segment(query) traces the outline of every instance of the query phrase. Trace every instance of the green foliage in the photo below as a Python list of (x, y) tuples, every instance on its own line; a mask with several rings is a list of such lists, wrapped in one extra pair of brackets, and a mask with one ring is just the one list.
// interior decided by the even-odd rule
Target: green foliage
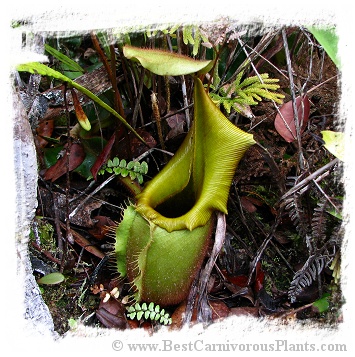
[(73, 318), (69, 318), (68, 321), (68, 325), (71, 330), (76, 330), (78, 326), (79, 322), (78, 320)]
[(309, 27), (308, 29), (317, 40), (324, 49), (335, 64), (339, 69), (341, 64), (340, 62), (338, 54), (338, 37), (335, 31), (335, 28), (327, 28)]
[(315, 301), (312, 305), (319, 313), (322, 313), (328, 310), (329, 308), (329, 299), (330, 295), (329, 293), (325, 293), (321, 298)]
[(209, 43), (209, 40), (206, 35), (202, 32), (198, 26), (192, 25), (187, 25), (183, 26), (179, 25), (168, 25), (152, 30), (147, 30), (146, 33), (147, 36), (150, 37), (156, 36), (160, 30), (164, 35), (168, 35), (172, 38), (176, 37), (176, 31), (181, 27), (183, 43), (186, 45), (192, 45), (192, 56), (197, 56), (201, 43)]
[(183, 41), (185, 45), (191, 44), (193, 47), (192, 52), (193, 56), (196, 56), (198, 52), (201, 42), (205, 42), (208, 43), (209, 41), (207, 37), (203, 34), (199, 28), (193, 25), (187, 25), (189, 26), (184, 26), (182, 31), (183, 37)]
[(47, 44), (45, 44), (45, 50), (50, 54), (68, 67), (68, 70), (75, 72), (78, 72), (79, 74), (80, 75), (84, 73), (84, 69), (76, 62), (64, 54), (63, 54), (54, 48), (50, 46)]
[(321, 131), (322, 137), (325, 143), (324, 146), (326, 149), (336, 157), (342, 161), (344, 161), (345, 143), (345, 134), (342, 132), (338, 132), (327, 130), (323, 130), (325, 131)]
[(144, 49), (127, 45), (123, 47), (123, 52), (126, 58), (139, 62), (142, 66), (155, 74), (165, 76), (165, 75), (176, 76), (190, 74), (198, 72), (201, 73), (207, 73), (211, 68), (213, 63), (209, 60), (195, 60), (190, 57), (167, 51), (152, 49)]
[(117, 175), (121, 175), (122, 177), (126, 177), (129, 175), (132, 180), (137, 179), (140, 184), (144, 183), (143, 182), (143, 175), (147, 174), (148, 170), (148, 164), (144, 161), (140, 163), (137, 161), (130, 161), (127, 163), (125, 159), (120, 160), (116, 157), (111, 160), (110, 158), (106, 164), (99, 170), (98, 175), (102, 175), (106, 173), (113, 173)]
[(65, 279), (64, 275), (58, 272), (54, 272), (44, 276), (41, 278), (37, 280), (38, 285), (39, 284), (50, 285), (58, 284), (64, 281)]
[(165, 310), (160, 308), (160, 306), (155, 304), (152, 302), (148, 305), (145, 303), (140, 304), (138, 303), (127, 308), (128, 314), (127, 316), (131, 319), (137, 319), (138, 321), (142, 319), (154, 321), (158, 321), (162, 324), (169, 325), (173, 322), (170, 316)]
[[(217, 106), (223, 105), (224, 108), (229, 114), (233, 108), (237, 112), (242, 113), (248, 108), (246, 106), (255, 105), (264, 98), (265, 99), (273, 100), (277, 103), (281, 105), (284, 95), (274, 92), (280, 88), (278, 84), (275, 84), (280, 80), (271, 78), (270, 79), (268, 73), (261, 74), (257, 76), (248, 77), (242, 81), (243, 73), (245, 72), (241, 71), (234, 82), (230, 85), (226, 85), (219, 88), (216, 93), (210, 93), (210, 96)], [(210, 86), (214, 91), (218, 88), (219, 80), (217, 77), (217, 82)]]
[(41, 217), (37, 216), (32, 226), (30, 233), (30, 240), (33, 241), (39, 236), (40, 244), (42, 248), (42, 249), (46, 250), (50, 252), (55, 252), (56, 250), (56, 246), (54, 238), (53, 239), (54, 230), (53, 226)]

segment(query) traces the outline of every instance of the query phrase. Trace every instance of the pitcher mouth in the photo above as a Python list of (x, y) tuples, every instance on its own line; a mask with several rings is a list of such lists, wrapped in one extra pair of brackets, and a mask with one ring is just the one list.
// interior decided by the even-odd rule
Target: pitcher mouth
[(248, 148), (255, 144), (252, 134), (244, 132), (229, 121), (216, 106), (206, 92), (202, 83), (199, 79), (195, 77), (194, 102), (194, 119), (191, 128), (180, 147), (165, 167), (153, 180), (149, 182), (140, 194), (136, 196), (137, 200), (137, 211), (146, 219), (170, 232), (185, 229), (191, 230), (206, 225), (215, 210), (227, 214), (227, 202), (231, 183), (238, 164)]
[(185, 191), (185, 190), (161, 203), (154, 208), (158, 213), (167, 218), (177, 218), (182, 216), (188, 213), (192, 209), (196, 202), (195, 198), (188, 192)]

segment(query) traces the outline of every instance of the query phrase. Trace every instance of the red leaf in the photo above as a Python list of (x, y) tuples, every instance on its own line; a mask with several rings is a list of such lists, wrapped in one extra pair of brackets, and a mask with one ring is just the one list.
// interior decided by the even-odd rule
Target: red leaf
[(97, 174), (101, 167), (107, 160), (110, 153), (113, 145), (115, 141), (115, 133), (114, 133), (109, 140), (103, 150), (97, 158), (90, 171), (95, 181), (97, 180)]
[[(293, 108), (292, 100), (283, 105), (280, 109), (278, 114), (276, 115), (274, 124), (277, 131), (287, 142), (291, 142), (295, 140), (297, 136), (296, 131)], [(305, 128), (309, 118), (310, 110), (310, 103), (307, 95), (303, 97), (296, 97), (296, 104), (299, 122), (301, 126), (301, 134)], [(285, 121), (287, 124), (286, 126)]]
[(240, 287), (246, 287), (247, 285), (248, 280), (248, 276), (244, 275), (236, 275), (238, 276), (229, 275), (226, 270), (222, 269), (221, 271), (225, 279), (229, 282)]
[(254, 288), (255, 286), (255, 291), (258, 292), (262, 289), (264, 281), (265, 274), (262, 269), (261, 267), (261, 263), (259, 261), (256, 267), (256, 274), (255, 283)]
[[(52, 166), (45, 172), (44, 177), (45, 180), (50, 180), (53, 182), (63, 175), (67, 172), (67, 159), (65, 155), (61, 158)], [(71, 171), (78, 167), (83, 161), (85, 157), (85, 152), (83, 148), (80, 144), (73, 143), (70, 148), (69, 163), (69, 171)]]

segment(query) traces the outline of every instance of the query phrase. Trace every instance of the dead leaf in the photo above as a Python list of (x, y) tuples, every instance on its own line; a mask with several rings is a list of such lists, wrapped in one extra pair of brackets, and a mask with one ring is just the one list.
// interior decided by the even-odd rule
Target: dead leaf
[[(67, 158), (65, 154), (54, 165), (47, 169), (44, 175), (44, 180), (50, 180), (53, 182), (63, 175), (67, 172)], [(70, 146), (69, 163), (69, 171), (71, 171), (78, 167), (85, 159), (85, 152), (83, 148), (80, 144), (74, 143)]]
[(124, 316), (117, 316), (107, 311), (104, 307), (100, 307), (100, 308), (96, 310), (96, 316), (98, 319), (105, 327), (110, 328), (126, 329), (128, 325), (126, 320)]
[(38, 134), (37, 140), (40, 148), (44, 148), (48, 143), (49, 142), (42, 137), (51, 137), (54, 127), (54, 120), (45, 120), (47, 121), (40, 122), (36, 130), (37, 136)]
[(109, 217), (105, 216), (95, 216), (94, 218), (93, 216), (93, 221), (96, 221), (93, 228), (88, 231), (89, 233), (99, 240), (104, 239), (110, 231), (110, 227), (117, 226)]
[[(72, 235), (74, 239), (75, 243), (79, 244), (82, 247), (87, 251), (92, 254), (101, 259), (105, 258), (105, 254), (102, 252), (97, 248), (90, 242), (87, 239), (77, 232), (71, 228), (70, 232)], [(62, 223), (60, 223), (61, 227), (65, 230), (66, 226)]]
[(256, 307), (233, 307), (235, 308), (231, 308), (230, 311), (229, 315), (232, 316), (248, 316), (259, 317), (259, 309)]
[(242, 196), (240, 199), (242, 207), (248, 212), (251, 213), (255, 212), (257, 209), (257, 208), (251, 201), (247, 196)]
[(166, 119), (168, 125), (171, 129), (168, 133), (166, 137), (166, 141), (173, 138), (183, 133), (184, 133), (185, 117), (185, 115), (181, 113), (178, 113)]
[(215, 320), (226, 317), (229, 315), (229, 310), (230, 310), (226, 304), (222, 301), (209, 301), (209, 304), (211, 308), (212, 312), (212, 320)]
[(157, 143), (156, 141), (150, 133), (142, 129), (137, 129), (137, 133), (142, 137), (149, 147), (148, 147), (141, 142), (136, 136), (131, 133), (128, 135), (130, 135), (131, 147), (131, 152), (133, 157), (138, 157), (151, 148), (155, 147)]
[[(53, 194), (43, 187), (39, 189), (40, 194), (40, 198), (42, 203), (41, 207), (45, 210), (42, 212), (44, 216), (54, 217), (54, 206), (58, 211), (60, 220), (65, 222), (66, 202), (66, 198), (64, 193), (53, 192)], [(95, 223), (91, 217), (91, 213), (102, 206), (101, 202), (97, 200), (89, 199), (74, 215), (70, 217), (70, 223), (80, 226), (89, 228), (93, 227)], [(76, 195), (70, 195), (69, 199), (70, 203), (70, 213), (74, 210), (80, 201), (81, 200), (75, 200)]]
[(125, 308), (121, 301), (111, 297), (105, 302), (104, 299), (101, 299), (100, 303), (99, 308), (103, 308), (111, 314), (117, 316), (125, 316)]
[[(294, 117), (293, 106), (292, 101), (289, 101), (281, 106), (277, 115), (276, 115), (274, 124), (277, 131), (287, 142), (291, 142), (296, 140), (297, 136)], [(303, 132), (307, 124), (309, 118), (310, 110), (310, 104), (307, 94), (303, 97), (296, 97), (296, 104), (299, 122), (301, 126), (301, 133)]]

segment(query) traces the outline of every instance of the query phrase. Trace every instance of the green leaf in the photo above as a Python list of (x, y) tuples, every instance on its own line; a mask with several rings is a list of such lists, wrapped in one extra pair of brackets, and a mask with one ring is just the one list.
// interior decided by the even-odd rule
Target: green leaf
[(328, 310), (329, 308), (329, 302), (328, 300), (330, 295), (329, 293), (325, 293), (321, 298), (315, 301), (312, 305), (319, 313), (322, 313)]
[(133, 320), (136, 316), (136, 312), (135, 311), (128, 314), (128, 316), (129, 318)]
[(341, 66), (340, 60), (338, 54), (338, 37), (335, 31), (335, 28), (325, 28), (313, 27), (309, 27), (308, 29), (324, 49), (329, 56), (337, 67), (340, 68)]
[(48, 168), (54, 165), (58, 160), (58, 155), (63, 148), (63, 146), (58, 146), (56, 147), (49, 148), (45, 148), (43, 149), (44, 155), (44, 159), (45, 167)]
[(69, 318), (68, 321), (68, 327), (69, 325), (70, 329), (75, 330), (78, 326), (78, 322), (77, 320), (73, 318)]
[(47, 44), (45, 44), (45, 50), (50, 54), (56, 58), (63, 63), (67, 65), (68, 70), (74, 71), (75, 72), (79, 72), (82, 74), (86, 71), (76, 62), (52, 47)]
[(202, 61), (195, 60), (189, 57), (170, 52), (152, 49), (143, 49), (125, 45), (123, 48), (124, 55), (129, 59), (136, 60), (140, 62), (142, 66), (155, 74), (163, 76), (176, 76), (190, 74), (198, 72), (202, 73), (206, 73), (212, 68), (212, 61), (208, 60)]
[(127, 177), (129, 173), (129, 172), (126, 168), (122, 167), (121, 170), (121, 176), (123, 177)]
[(127, 306), (127, 311), (130, 312), (135, 312), (135, 310), (134, 306), (129, 306), (128, 308)]
[(342, 132), (337, 132), (326, 130), (325, 131), (321, 131), (322, 136), (325, 143), (324, 146), (326, 149), (336, 157), (342, 161), (344, 161), (345, 139), (345, 134)]
[(137, 173), (137, 179), (139, 183), (139, 184), (143, 184), (144, 178), (143, 180), (143, 176), (139, 173)]
[(127, 169), (130, 170), (132, 170), (134, 168), (135, 164), (135, 162), (134, 161), (130, 161), (127, 165)]
[(116, 167), (114, 168), (113, 169), (114, 173), (117, 175), (121, 174), (121, 168), (120, 167)]
[(326, 211), (334, 217), (340, 220), (344, 219), (343, 218), (342, 215), (339, 211), (334, 208), (331, 208)]
[(147, 174), (148, 170), (148, 165), (144, 160), (141, 164), (141, 169), (140, 173), (143, 174)]
[(115, 165), (116, 167), (119, 166), (119, 159), (116, 157), (115, 156), (112, 162), (114, 167)]
[(37, 282), (38, 284), (51, 285), (58, 284), (64, 281), (65, 279), (64, 275), (58, 272), (54, 272), (56, 273), (51, 273), (42, 277), (43, 278), (38, 279)]
[(73, 171), (79, 173), (82, 177), (87, 178), (91, 176), (91, 171), (90, 171), (93, 165), (97, 159), (97, 155), (91, 152), (87, 152), (84, 161)]
[(122, 168), (126, 168), (126, 166), (127, 164), (125, 159), (122, 159), (120, 162), (119, 166)]

